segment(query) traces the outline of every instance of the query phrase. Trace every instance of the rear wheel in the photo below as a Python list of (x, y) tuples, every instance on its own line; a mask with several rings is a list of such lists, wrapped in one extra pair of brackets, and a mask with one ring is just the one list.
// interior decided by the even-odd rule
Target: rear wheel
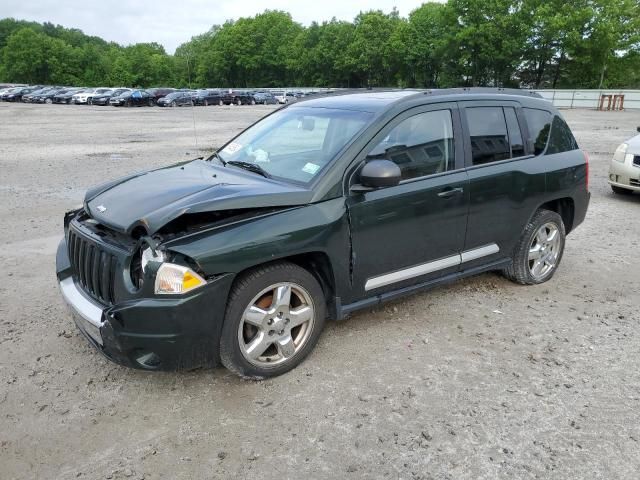
[(313, 349), (321, 333), (326, 316), (325, 299), (321, 286), (312, 274), (297, 265), (285, 262), (255, 268), (237, 280), (229, 296), (220, 344), (221, 361), (229, 370), (245, 378), (258, 379), (280, 375), (296, 367)]
[(175, 100), (171, 102), (170, 106), (172, 107), (176, 107), (177, 105), (176, 101)]
[(45, 103), (48, 104), (52, 104), (53, 102), (51, 98), (47, 98), (46, 100), (45, 98)]
[(209, 104), (207, 99), (204, 99), (204, 106), (208, 106)]
[(219, 100), (218, 104), (219, 106), (223, 106), (224, 104), (223, 100)]
[(625, 195), (629, 195), (633, 193), (633, 191), (632, 190), (617, 186), (613, 185), (611, 185), (612, 191), (616, 194)]
[(256, 103), (255, 99), (252, 99), (251, 101), (251, 105), (256, 105)]
[(547, 210), (538, 210), (525, 228), (515, 249), (512, 259), (512, 265), (503, 271), (506, 277), (517, 283), (530, 285), (543, 283), (552, 278), (562, 258), (565, 242), (565, 228), (562, 218), (555, 212)]
[(237, 104), (239, 106), (243, 105), (242, 104), (242, 100), (241, 99), (237, 99), (236, 105)]

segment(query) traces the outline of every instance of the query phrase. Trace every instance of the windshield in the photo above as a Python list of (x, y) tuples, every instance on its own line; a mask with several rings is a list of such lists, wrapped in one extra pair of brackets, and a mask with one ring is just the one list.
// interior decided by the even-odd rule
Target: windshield
[(305, 184), (311, 182), (318, 174), (333, 158), (367, 123), (373, 115), (366, 112), (320, 108), (299, 107), (281, 110), (267, 117), (248, 129), (217, 153), (224, 162), (248, 162), (258, 166), (271, 176)]

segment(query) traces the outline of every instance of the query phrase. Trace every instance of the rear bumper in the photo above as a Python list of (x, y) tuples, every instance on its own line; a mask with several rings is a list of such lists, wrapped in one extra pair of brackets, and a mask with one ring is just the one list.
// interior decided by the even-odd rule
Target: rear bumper
[(227, 297), (232, 279), (231, 275), (218, 277), (189, 295), (166, 298), (139, 298), (122, 301), (110, 306), (102, 304), (87, 294), (74, 280), (68, 258), (66, 242), (64, 238), (59, 245), (56, 260), (56, 269), (62, 296), (70, 309), (76, 325), (93, 346), (109, 359), (117, 363), (134, 368), (150, 370), (172, 370), (214, 365), (218, 363), (219, 340), (226, 306)]

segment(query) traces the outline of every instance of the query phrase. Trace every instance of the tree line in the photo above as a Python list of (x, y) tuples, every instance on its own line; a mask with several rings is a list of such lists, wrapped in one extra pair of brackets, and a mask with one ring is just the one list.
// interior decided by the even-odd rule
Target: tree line
[(196, 87), (219, 86), (250, 87), (310, 86), (323, 87), (407, 87), (436, 88), (455, 86), (488, 86), (550, 88), (640, 88), (640, 0), (450, 0), (446, 3), (424, 3), (404, 18), (395, 9), (387, 13), (377, 10), (360, 13), (352, 22), (333, 20), (304, 26), (294, 21), (287, 12), (268, 10), (255, 16), (212, 26), (210, 30), (180, 45), (172, 56), (158, 43), (142, 43), (124, 46), (57, 25), (10, 19), (0, 20), (0, 81), (42, 84), (129, 86), (142, 87), (161, 86)]

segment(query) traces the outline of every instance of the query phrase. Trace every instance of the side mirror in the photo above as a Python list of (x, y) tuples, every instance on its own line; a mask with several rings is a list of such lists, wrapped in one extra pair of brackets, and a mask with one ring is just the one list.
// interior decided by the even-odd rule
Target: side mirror
[(640, 132), (640, 126), (637, 127), (637, 132)]
[(360, 171), (360, 186), (354, 185), (353, 191), (362, 191), (398, 185), (401, 179), (401, 171), (397, 164), (389, 160), (372, 160), (367, 162)]

